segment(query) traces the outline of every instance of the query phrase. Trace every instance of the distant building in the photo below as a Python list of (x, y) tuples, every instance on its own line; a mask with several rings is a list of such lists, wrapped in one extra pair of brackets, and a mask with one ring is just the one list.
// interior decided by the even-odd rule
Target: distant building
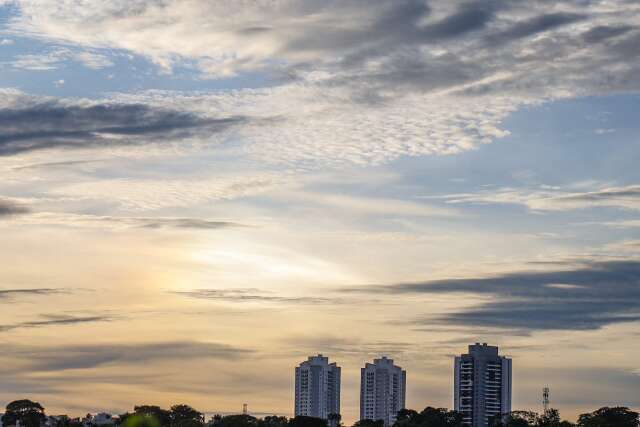
[(454, 409), (463, 414), (463, 423), (471, 427), (486, 427), (492, 417), (511, 412), (512, 386), (512, 360), (498, 354), (498, 347), (478, 343), (469, 346), (468, 353), (455, 357), (454, 370)]
[(102, 427), (111, 426), (115, 425), (115, 421), (111, 414), (105, 413), (99, 413), (94, 416), (88, 413), (82, 421), (84, 427)]
[(333, 419), (332, 414), (340, 414), (340, 398), (341, 376), (341, 368), (334, 363), (329, 363), (328, 357), (320, 355), (309, 357), (307, 361), (301, 363), (295, 370), (295, 416), (308, 416), (321, 418), (327, 420)]
[(406, 371), (394, 364), (392, 359), (383, 357), (380, 359), (375, 359), (373, 363), (366, 363), (365, 367), (361, 369), (360, 417), (363, 420), (367, 419), (376, 421), (383, 420), (385, 427), (393, 425), (400, 410), (405, 408), (406, 400)]

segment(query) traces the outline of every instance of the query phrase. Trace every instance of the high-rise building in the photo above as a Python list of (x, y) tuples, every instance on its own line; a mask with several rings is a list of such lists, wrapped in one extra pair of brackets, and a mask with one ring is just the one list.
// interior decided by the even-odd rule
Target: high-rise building
[(340, 398), (341, 368), (334, 363), (329, 363), (328, 357), (318, 356), (310, 356), (307, 361), (302, 362), (299, 366), (295, 368), (295, 409), (294, 411), (296, 416), (308, 416), (321, 418), (327, 420), (333, 419), (332, 414), (340, 414)]
[(455, 357), (454, 370), (454, 409), (463, 414), (463, 423), (471, 427), (486, 427), (493, 416), (511, 412), (512, 387), (512, 363), (511, 359), (498, 355), (498, 347), (478, 343), (469, 346), (468, 353)]
[(406, 371), (394, 364), (392, 359), (383, 357), (374, 360), (373, 364), (367, 363), (361, 370), (360, 418), (363, 420), (367, 419), (376, 421), (383, 420), (385, 427), (393, 425), (400, 410), (405, 408), (406, 394)]

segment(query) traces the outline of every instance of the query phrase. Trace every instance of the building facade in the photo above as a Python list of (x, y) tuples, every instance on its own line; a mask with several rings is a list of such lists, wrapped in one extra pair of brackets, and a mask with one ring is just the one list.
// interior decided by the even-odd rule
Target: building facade
[(302, 362), (299, 366), (295, 368), (295, 405), (294, 412), (296, 416), (308, 416), (321, 418), (327, 420), (334, 420), (333, 414), (340, 414), (340, 402), (341, 368), (334, 363), (329, 363), (328, 357), (319, 355), (309, 357), (307, 361)]
[(512, 387), (512, 360), (498, 354), (498, 347), (477, 343), (469, 346), (468, 353), (454, 358), (454, 409), (463, 414), (463, 423), (471, 427), (486, 427), (493, 416), (511, 412)]
[(405, 408), (406, 398), (406, 371), (394, 364), (392, 359), (383, 357), (380, 359), (375, 359), (373, 363), (366, 363), (365, 367), (361, 369), (361, 385), (360, 408), (360, 416), (361, 420), (383, 420), (385, 427), (393, 425), (400, 410)]

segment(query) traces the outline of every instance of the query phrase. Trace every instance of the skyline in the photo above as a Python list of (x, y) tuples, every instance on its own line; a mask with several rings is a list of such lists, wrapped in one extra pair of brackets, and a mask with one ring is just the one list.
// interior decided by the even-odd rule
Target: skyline
[(24, 395), (44, 403), (53, 412), (87, 413), (99, 400), (102, 410), (115, 413), (138, 401), (162, 405), (185, 401), (206, 412), (233, 412), (246, 401), (254, 411), (292, 412), (291, 366), (320, 350), (339, 361), (344, 372), (342, 414), (347, 423), (359, 417), (359, 370), (364, 362), (387, 353), (408, 372), (407, 407), (452, 406), (451, 359), (469, 342), (490, 342), (513, 359), (513, 408), (538, 408), (542, 386), (551, 387), (553, 404), (568, 419), (606, 404), (640, 408), (640, 145), (640, 3), (632, 0), (567, 0), (563, 1), (435, 0), (0, 0), (0, 402)]

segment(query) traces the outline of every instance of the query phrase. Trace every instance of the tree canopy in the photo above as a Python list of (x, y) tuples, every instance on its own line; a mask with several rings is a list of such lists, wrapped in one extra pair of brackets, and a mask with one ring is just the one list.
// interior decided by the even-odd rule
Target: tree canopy
[(603, 407), (593, 412), (580, 415), (577, 422), (578, 427), (639, 427), (639, 414), (626, 407)]
[(403, 409), (398, 414), (394, 427), (462, 427), (462, 414), (455, 411), (450, 411), (445, 408), (426, 407), (423, 411), (419, 412), (413, 410)]
[(40, 427), (41, 422), (45, 416), (45, 409), (40, 403), (25, 399), (10, 402), (6, 407), (5, 413), (2, 417), (2, 422), (4, 426), (16, 425), (19, 420), (22, 427)]

